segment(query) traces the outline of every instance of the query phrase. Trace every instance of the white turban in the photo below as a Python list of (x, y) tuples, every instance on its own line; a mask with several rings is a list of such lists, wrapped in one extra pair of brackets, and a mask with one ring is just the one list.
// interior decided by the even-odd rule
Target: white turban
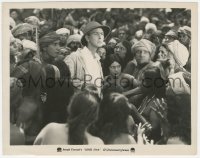
[(73, 34), (75, 35), (70, 35), (67, 40), (67, 45), (71, 43), (73, 41), (82, 43), (81, 42), (81, 40), (82, 36), (78, 34)]
[(155, 24), (151, 23), (147, 23), (145, 27), (145, 31), (148, 32), (149, 30), (153, 30), (153, 32), (156, 32), (157, 30), (157, 28)]
[(69, 35), (70, 34), (70, 30), (66, 28), (61, 28), (57, 30), (56, 29), (56, 33), (60, 35), (61, 34), (68, 34)]
[(35, 42), (28, 40), (23, 40), (22, 43), (24, 49), (30, 49), (34, 51), (37, 51), (37, 46)]
[(189, 54), (188, 49), (182, 44), (177, 40), (174, 40), (174, 41), (167, 44), (168, 47), (171, 52), (172, 54), (173, 52), (173, 54), (178, 61), (177, 61), (180, 66), (185, 66), (188, 60)]

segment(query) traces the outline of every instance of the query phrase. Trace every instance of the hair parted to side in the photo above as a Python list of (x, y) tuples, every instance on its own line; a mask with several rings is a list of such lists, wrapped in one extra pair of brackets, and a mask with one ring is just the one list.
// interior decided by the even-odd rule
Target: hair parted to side
[(77, 93), (73, 96), (67, 109), (69, 114), (68, 121), (69, 128), (68, 137), (68, 143), (72, 145), (79, 145), (88, 144), (87, 138), (85, 136), (85, 132), (90, 125), (91, 125), (91, 123), (95, 121), (97, 117), (99, 104), (97, 99), (94, 95), (89, 92), (85, 91), (83, 91), (78, 93)]

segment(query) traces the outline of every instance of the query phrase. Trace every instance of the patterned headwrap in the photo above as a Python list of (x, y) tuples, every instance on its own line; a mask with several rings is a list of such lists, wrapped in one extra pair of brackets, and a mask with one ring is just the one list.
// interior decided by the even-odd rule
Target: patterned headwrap
[(150, 41), (146, 39), (142, 39), (136, 43), (132, 46), (132, 50), (135, 55), (135, 49), (136, 51), (139, 47), (143, 47), (146, 48), (149, 52), (152, 60), (154, 58), (155, 54), (156, 48), (155, 44)]
[(60, 39), (60, 36), (54, 31), (55, 32), (51, 32), (43, 36), (39, 39), (40, 47), (46, 47), (50, 44)]

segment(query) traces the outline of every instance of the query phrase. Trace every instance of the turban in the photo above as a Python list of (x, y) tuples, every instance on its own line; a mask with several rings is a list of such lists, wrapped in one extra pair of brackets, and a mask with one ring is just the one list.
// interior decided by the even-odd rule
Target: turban
[(178, 62), (179, 65), (182, 66), (186, 65), (187, 61), (188, 61), (189, 53), (186, 47), (177, 40), (174, 40), (174, 41), (167, 44), (168, 48), (171, 52), (175, 58), (174, 58), (176, 62)]
[(60, 36), (54, 31), (52, 32), (51, 32), (43, 36), (39, 39), (40, 47), (46, 47), (56, 41), (60, 39)]
[(166, 36), (170, 36), (176, 39), (177, 39), (177, 35), (175, 31), (171, 30), (170, 30), (164, 35)]
[(37, 51), (37, 47), (36, 43), (33, 42), (29, 40), (23, 40), (22, 42), (23, 48), (28, 49), (30, 49), (34, 51)]
[(81, 44), (81, 40), (82, 36), (78, 34), (73, 34), (75, 35), (70, 35), (67, 40), (67, 45), (74, 41), (76, 42), (80, 42)]
[(30, 16), (26, 18), (25, 17), (25, 22), (30, 24), (34, 26), (34, 27), (39, 26), (40, 22), (40, 20), (35, 16)]
[(149, 30), (153, 30), (153, 32), (156, 32), (157, 30), (157, 28), (155, 24), (151, 23), (147, 23), (145, 27), (145, 31), (148, 32)]
[(135, 32), (135, 37), (138, 38), (142, 38), (143, 34), (143, 30), (139, 30)]
[(190, 38), (191, 36), (191, 28), (187, 26), (182, 26), (184, 27), (180, 27), (178, 30), (179, 33), (183, 33), (189, 36)]
[(132, 46), (132, 51), (135, 52), (135, 50), (136, 50), (141, 47), (144, 48), (146, 48), (149, 52), (152, 60), (154, 58), (155, 54), (156, 48), (155, 44), (150, 41), (145, 39), (142, 39), (136, 43)]
[(146, 17), (142, 16), (140, 20), (140, 22), (144, 22), (149, 23), (149, 19)]
[(57, 30), (56, 29), (56, 33), (60, 35), (61, 34), (68, 34), (69, 35), (70, 34), (70, 30), (66, 28), (61, 28)]

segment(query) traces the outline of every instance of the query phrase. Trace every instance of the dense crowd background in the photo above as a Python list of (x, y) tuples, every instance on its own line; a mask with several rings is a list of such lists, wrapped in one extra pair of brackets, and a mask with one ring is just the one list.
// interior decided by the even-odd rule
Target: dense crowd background
[[(191, 11), (184, 9), (118, 9), (10, 9), (10, 16), (10, 108), (10, 132), (11, 138), (10, 143), (13, 145), (25, 145), (41, 144), (40, 138), (46, 131), (41, 131), (45, 126), (51, 131), (49, 137), (54, 138), (53, 142), (48, 143), (59, 144), (59, 140), (64, 140), (70, 144), (126, 144), (130, 143), (147, 144), (191, 144), (191, 109), (190, 95), (191, 47), (190, 43), (191, 35)], [(99, 95), (98, 90), (95, 85), (85, 84), (77, 91), (71, 80), (71, 72), (66, 62), (67, 56), (82, 48), (81, 38), (83, 35), (83, 31), (89, 21), (95, 21), (99, 23), (110, 27), (111, 32), (105, 40), (105, 44), (96, 51), (99, 55), (104, 77), (104, 83), (101, 89), (103, 94)], [(147, 62), (143, 63), (137, 59), (138, 47), (143, 48), (151, 55)], [(146, 78), (154, 80), (160, 78), (162, 82), (159, 88), (154, 85), (150, 89), (144, 86), (153, 84), (144, 79), (148, 79)], [(175, 79), (179, 78), (182, 86), (173, 85), (169, 78)], [(62, 123), (68, 123), (64, 125), (56, 126), (51, 122)], [(118, 82), (124, 78), (131, 84)], [(46, 80), (50, 78), (55, 80), (48, 82)], [(49, 142), (50, 138), (46, 137), (46, 142)], [(70, 127), (67, 131), (64, 126)], [(119, 78), (114, 78), (117, 73)], [(146, 82), (141, 84), (142, 79)], [(44, 79), (46, 84), (42, 85)], [(64, 136), (63, 132), (68, 134)], [(44, 141), (43, 144), (49, 144)], [(53, 131), (61, 131), (57, 133)]]

